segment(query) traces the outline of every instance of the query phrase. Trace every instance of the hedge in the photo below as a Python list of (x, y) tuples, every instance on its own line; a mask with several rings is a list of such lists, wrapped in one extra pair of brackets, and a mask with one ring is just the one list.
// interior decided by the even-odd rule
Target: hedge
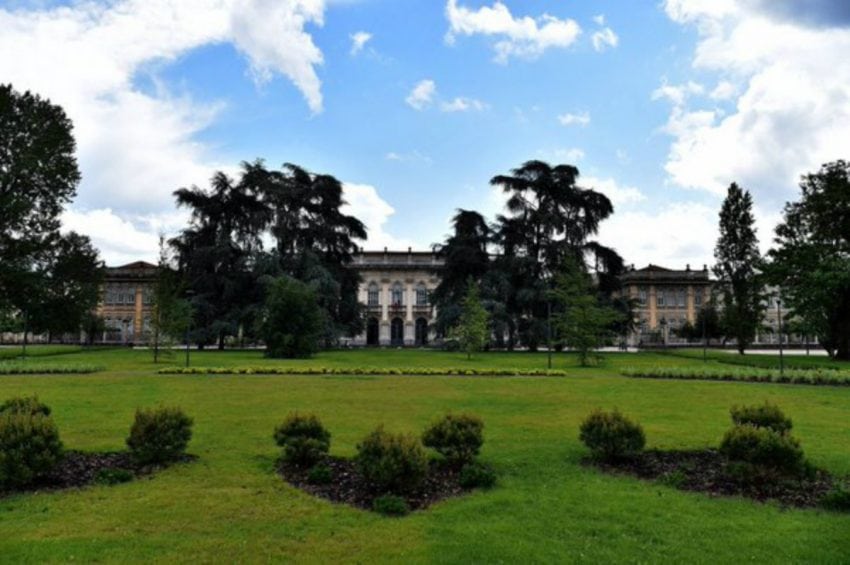
[(694, 380), (729, 381), (764, 383), (839, 386), (850, 386), (850, 372), (825, 369), (786, 369), (783, 375), (779, 370), (754, 368), (744, 369), (737, 367), (724, 368), (714, 367), (697, 368), (689, 367), (648, 367), (646, 368), (629, 368), (622, 371), (623, 376), (636, 378)]
[(515, 369), (493, 368), (474, 368), (470, 369), (454, 368), (434, 368), (412, 367), (395, 368), (379, 367), (192, 367), (188, 368), (166, 368), (158, 370), (158, 374), (183, 375), (335, 375), (374, 375), (378, 376), (393, 375), (424, 376), (536, 376), (559, 377), (567, 376), (567, 371), (561, 370)]
[(19, 375), (42, 374), (88, 374), (98, 372), (105, 369), (99, 366), (82, 364), (71, 364), (65, 365), (55, 364), (51, 365), (32, 363), (0, 363), (0, 375)]

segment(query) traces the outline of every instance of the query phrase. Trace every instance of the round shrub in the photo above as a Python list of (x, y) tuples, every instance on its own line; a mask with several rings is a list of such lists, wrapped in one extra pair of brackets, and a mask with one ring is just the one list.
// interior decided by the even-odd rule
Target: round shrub
[(608, 413), (598, 409), (592, 412), (580, 426), (580, 439), (592, 452), (594, 457), (602, 460), (613, 461), (631, 457), (641, 452), (645, 445), (645, 435), (641, 426), (633, 422), (616, 410)]
[(784, 435), (792, 429), (792, 423), (791, 419), (785, 416), (781, 409), (777, 406), (766, 402), (762, 405), (742, 406), (734, 406), (730, 411), (733, 422), (736, 426), (745, 425), (749, 425), (760, 428), (767, 428)]
[(51, 410), (48, 406), (40, 402), (36, 395), (31, 397), (14, 397), (7, 400), (0, 406), (0, 414), (7, 413), (13, 413), (40, 414), (46, 416), (50, 416)]
[(720, 446), (720, 452), (733, 462), (748, 464), (761, 470), (788, 475), (800, 474), (805, 468), (805, 461), (803, 452), (798, 441), (789, 435), (780, 433), (770, 428), (762, 428), (747, 424), (733, 427), (725, 435)]
[(135, 419), (126, 442), (134, 459), (141, 464), (159, 464), (177, 461), (184, 453), (192, 435), (193, 420), (189, 417), (179, 408), (172, 408), (165, 407), (154, 409), (137, 409)]
[(496, 479), (496, 475), (492, 468), (486, 465), (474, 462), (464, 465), (461, 471), (459, 481), (461, 486), (465, 488), (490, 488), (495, 485)]
[(18, 413), (8, 412), (0, 413), (0, 488), (17, 488), (25, 486), (54, 469), (62, 457), (62, 446), (57, 428), (51, 418), (41, 413), (32, 414), (27, 412)]
[(367, 436), (357, 447), (358, 453), (356, 459), (360, 471), (366, 480), (376, 489), (381, 492), (403, 493), (414, 489), (420, 485), (428, 470), (428, 462), (426, 454), (420, 443), (414, 436), (388, 433), (381, 426)]
[(451, 464), (459, 466), (473, 461), (478, 454), (483, 443), (483, 431), (484, 425), (481, 419), (476, 416), (464, 414), (457, 415), (448, 414), (427, 428), (422, 437), (422, 443), (427, 447), (434, 449), (445, 457)]
[(277, 445), (283, 448), (283, 455), (285, 460), (297, 465), (306, 466), (314, 464), (323, 458), (329, 451), (331, 435), (324, 427), (316, 416), (312, 414), (301, 415), (297, 414), (291, 414), (275, 429), (274, 438)]
[(387, 516), (403, 516), (409, 513), (409, 508), (406, 501), (402, 498), (394, 495), (387, 494), (374, 498), (372, 507), (374, 511)]
[(311, 468), (306, 479), (310, 484), (319, 485), (328, 484), (332, 482), (333, 478), (333, 474), (332, 470), (327, 464), (319, 463)]

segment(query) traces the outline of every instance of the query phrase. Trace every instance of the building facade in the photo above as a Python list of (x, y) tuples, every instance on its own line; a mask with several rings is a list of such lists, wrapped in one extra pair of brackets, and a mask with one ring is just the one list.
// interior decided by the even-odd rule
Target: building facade
[(362, 251), (355, 256), (351, 267), (359, 272), (361, 279), (359, 299), (366, 309), (366, 331), (352, 340), (354, 346), (426, 346), (434, 339), (433, 325), (436, 318), (436, 310), (430, 300), (431, 294), (439, 283), (443, 261), (433, 252), (414, 252), (410, 248), (404, 253), (385, 250), (376, 252)]
[(710, 299), (713, 285), (706, 265), (700, 270), (692, 270), (689, 265), (683, 270), (674, 270), (651, 264), (644, 268), (636, 270), (633, 265), (621, 278), (622, 293), (632, 299), (635, 306), (635, 332), (628, 338), (632, 345), (656, 343), (676, 343), (686, 341), (678, 336), (678, 330), (687, 323), (694, 324), (700, 310)]
[(105, 323), (105, 330), (102, 337), (104, 343), (120, 344), (145, 343), (149, 339), (151, 314), (153, 305), (153, 290), (157, 276), (157, 266), (146, 262), (135, 262), (123, 266), (107, 268), (100, 302), (96, 313), (103, 318)]

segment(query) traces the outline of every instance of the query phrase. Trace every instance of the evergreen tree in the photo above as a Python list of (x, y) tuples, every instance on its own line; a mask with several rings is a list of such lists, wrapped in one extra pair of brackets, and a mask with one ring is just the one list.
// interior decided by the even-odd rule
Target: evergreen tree
[(813, 332), (827, 352), (836, 359), (850, 360), (850, 163), (840, 160), (822, 166), (818, 172), (804, 175), (800, 185), (802, 192), (800, 201), (786, 204), (783, 222), (776, 229), (775, 247), (770, 253), (768, 272), (771, 282), (779, 288), (782, 300), (791, 308), (792, 314), (808, 332)]
[(152, 333), (154, 362), (157, 363), (162, 355), (162, 346), (171, 344), (183, 337), (191, 322), (192, 312), (190, 302), (183, 297), (185, 289), (179, 273), (173, 269), (164, 237), (160, 235), (159, 244), (159, 254), (157, 275), (152, 294), (153, 301), (151, 313), (151, 329)]
[(593, 350), (603, 346), (613, 335), (612, 326), (621, 316), (613, 307), (601, 304), (590, 276), (575, 262), (569, 260), (557, 276), (555, 287), (551, 293), (552, 300), (559, 308), (553, 319), (553, 326), (559, 338), (578, 353), (581, 365), (586, 366), (591, 363)]
[(474, 280), (468, 280), (466, 296), (463, 301), (463, 310), (458, 324), (451, 333), (459, 342), (463, 350), (467, 353), (468, 359), (471, 359), (473, 353), (479, 352), (485, 348), (488, 342), (490, 333), (489, 328), (489, 316), (482, 304), (478, 287)]
[(269, 287), (261, 322), (260, 333), (267, 346), (266, 355), (270, 357), (285, 358), (309, 357), (318, 350), (319, 342), (324, 330), (323, 312), (318, 304), (316, 293), (310, 286), (300, 281), (285, 276), (273, 280)]
[(721, 209), (719, 222), (720, 236), (715, 248), (716, 263), (713, 270), (718, 280), (723, 306), (723, 324), (727, 337), (735, 338), (740, 355), (753, 342), (763, 314), (763, 282), (760, 275), (762, 262), (758, 246), (750, 192), (740, 189), (737, 184), (731, 183)]

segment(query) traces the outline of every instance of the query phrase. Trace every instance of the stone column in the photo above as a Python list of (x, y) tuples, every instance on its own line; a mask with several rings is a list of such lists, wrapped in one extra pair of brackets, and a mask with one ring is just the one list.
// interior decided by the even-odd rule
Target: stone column
[(134, 326), (133, 328), (134, 340), (142, 336), (143, 324), (143, 289), (141, 286), (137, 286), (135, 290)]
[(647, 306), (649, 314), (649, 329), (654, 330), (656, 329), (658, 324), (657, 313), (657, 297), (656, 293), (657, 291), (655, 285), (650, 285), (649, 288), (647, 300), (648, 301)]
[(413, 313), (414, 295), (415, 291), (412, 283), (408, 281), (405, 288), (405, 298), (406, 316), (406, 320), (408, 323), (413, 321)]
[(687, 320), (693, 325), (696, 321), (695, 293), (693, 284), (687, 287), (686, 308), (687, 306)]
[(381, 322), (387, 322), (389, 318), (388, 313), (389, 304), (390, 300), (390, 290), (388, 282), (383, 282), (381, 286), (380, 304), (381, 304)]

